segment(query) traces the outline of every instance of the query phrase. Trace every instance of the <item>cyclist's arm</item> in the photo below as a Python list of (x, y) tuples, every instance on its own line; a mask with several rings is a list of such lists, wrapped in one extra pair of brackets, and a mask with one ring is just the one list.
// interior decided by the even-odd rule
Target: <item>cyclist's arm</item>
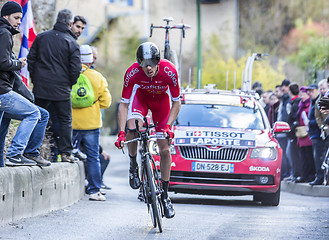
[(125, 74), (124, 79), (124, 83), (122, 93), (121, 101), (119, 105), (118, 112), (118, 131), (125, 131), (125, 128), (128, 114), (129, 100), (131, 96), (135, 82), (135, 74), (139, 72), (138, 65), (139, 64), (135, 63), (129, 68), (128, 68)]
[[(180, 98), (180, 88), (178, 82), (178, 78), (176, 77), (174, 78), (168, 78), (167, 77), (168, 81), (169, 90), (171, 94), (172, 106), (169, 115), (167, 123), (168, 124), (171, 126), (172, 126), (177, 117), (180, 110), (181, 105)], [(174, 73), (174, 76), (178, 76), (177, 71), (173, 64), (169, 62), (168, 64), (169, 69)]]
[(181, 101), (179, 100), (177, 101), (173, 101), (172, 103), (172, 107), (170, 111), (167, 123), (168, 124), (171, 126), (175, 123), (174, 122), (176, 119), (180, 110), (181, 105)]
[(122, 102), (119, 104), (118, 113), (118, 129), (119, 133), (121, 131), (125, 131), (125, 127), (127, 119), (129, 103), (126, 103)]

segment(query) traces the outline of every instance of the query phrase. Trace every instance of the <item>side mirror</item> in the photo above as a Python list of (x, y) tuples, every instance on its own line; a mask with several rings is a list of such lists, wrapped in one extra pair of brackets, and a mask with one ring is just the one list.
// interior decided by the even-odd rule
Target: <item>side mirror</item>
[(283, 133), (290, 132), (290, 127), (288, 123), (280, 121), (276, 121), (278, 122), (275, 122), (273, 129), (273, 132), (276, 133)]

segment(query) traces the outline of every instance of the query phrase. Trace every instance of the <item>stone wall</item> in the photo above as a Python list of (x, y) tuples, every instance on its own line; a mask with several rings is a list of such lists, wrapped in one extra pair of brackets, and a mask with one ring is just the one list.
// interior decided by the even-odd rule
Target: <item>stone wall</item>
[(84, 194), (85, 171), (82, 161), (73, 164), (69, 163), (54, 163), (50, 166), (41, 168), (37, 166), (29, 167), (25, 166), (17, 167), (8, 167), (0, 168), (0, 225), (4, 224), (24, 218), (31, 217), (46, 213), (55, 210), (61, 209), (73, 204), (82, 198)]

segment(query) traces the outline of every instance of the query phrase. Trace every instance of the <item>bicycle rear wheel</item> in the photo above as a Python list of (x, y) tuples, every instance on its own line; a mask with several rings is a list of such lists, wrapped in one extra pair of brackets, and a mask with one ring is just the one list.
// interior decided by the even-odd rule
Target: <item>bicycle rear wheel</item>
[(150, 192), (151, 204), (150, 211), (152, 222), (154, 227), (158, 227), (160, 234), (162, 231), (162, 215), (160, 198), (160, 194), (157, 187), (157, 183), (156, 182), (153, 174), (153, 170), (151, 166), (152, 164), (152, 159), (149, 158), (151, 157), (147, 155), (146, 158), (146, 169), (148, 184), (150, 188)]

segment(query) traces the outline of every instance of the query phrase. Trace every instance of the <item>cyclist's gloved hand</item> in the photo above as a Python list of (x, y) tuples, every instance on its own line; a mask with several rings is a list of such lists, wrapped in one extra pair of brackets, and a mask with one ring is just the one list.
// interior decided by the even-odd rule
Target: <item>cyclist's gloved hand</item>
[(121, 142), (124, 142), (125, 140), (125, 133), (124, 131), (120, 131), (118, 134), (118, 138), (116, 142), (115, 141), (115, 146), (120, 149), (122, 148)]
[(171, 126), (167, 124), (165, 128), (163, 129), (163, 133), (166, 133), (169, 137), (169, 138), (173, 139), (174, 137), (174, 133), (171, 129)]

